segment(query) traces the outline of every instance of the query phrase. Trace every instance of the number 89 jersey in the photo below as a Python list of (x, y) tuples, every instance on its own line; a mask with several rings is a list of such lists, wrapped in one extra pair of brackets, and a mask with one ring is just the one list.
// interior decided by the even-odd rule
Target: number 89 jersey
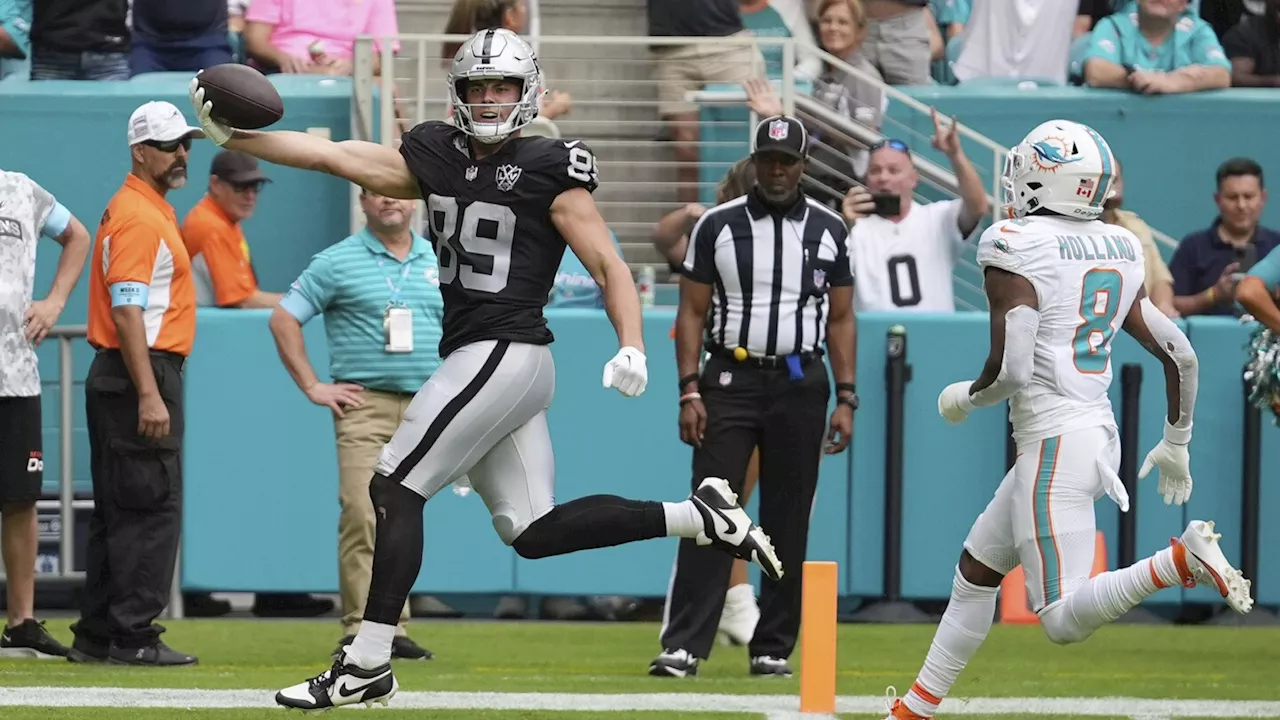
[(595, 155), (580, 141), (535, 136), (511, 138), (489, 157), (473, 159), (467, 135), (450, 124), (430, 120), (404, 134), (400, 151), (418, 182), (426, 205), (427, 229), (438, 258), (440, 287), (445, 309), (440, 353), (442, 358), (463, 345), (482, 340), (502, 340), (545, 345), (554, 341), (543, 312), (567, 243), (551, 220), (550, 207), (560, 193), (580, 186), (592, 193), (598, 185)]
[(1017, 444), (1036, 441), (1089, 427), (1116, 425), (1108, 394), (1113, 372), (1111, 346), (1145, 280), (1144, 257), (1139, 239), (1125, 229), (1098, 221), (1081, 221), (1037, 216), (998, 222), (984, 232), (978, 246), (979, 266), (999, 268), (1029, 279), (1037, 292), (1040, 316), (1032, 381), (1010, 400), (1010, 418)]

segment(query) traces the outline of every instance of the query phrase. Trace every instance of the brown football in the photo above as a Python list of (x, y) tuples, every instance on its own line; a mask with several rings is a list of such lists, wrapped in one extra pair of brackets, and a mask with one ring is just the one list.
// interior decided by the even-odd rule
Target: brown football
[(212, 102), (214, 119), (234, 128), (247, 129), (257, 129), (269, 126), (282, 118), (284, 112), (282, 98), (268, 78), (257, 70), (246, 65), (235, 63), (226, 63), (207, 68), (197, 75), (199, 86), (204, 90), (205, 102)]

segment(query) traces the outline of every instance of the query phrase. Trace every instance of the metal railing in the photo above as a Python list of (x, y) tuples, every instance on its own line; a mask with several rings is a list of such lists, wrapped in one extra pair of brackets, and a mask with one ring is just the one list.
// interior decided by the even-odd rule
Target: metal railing
[[(58, 509), (59, 513), (58, 541), (59, 553), (57, 570), (50, 572), (36, 572), (36, 583), (51, 581), (70, 583), (84, 583), (87, 573), (74, 569), (76, 557), (75, 532), (77, 511), (93, 510), (95, 500), (91, 499), (76, 500), (74, 482), (74, 388), (75, 384), (73, 342), (86, 336), (87, 325), (60, 325), (50, 329), (47, 338), (58, 342), (59, 450), (58, 500), (42, 499), (36, 502), (37, 511)], [(179, 547), (166, 617), (183, 618), (183, 605), (181, 589), (181, 547)], [(0, 582), (5, 580), (4, 568), (0, 564)]]
[[(602, 182), (596, 201), (632, 266), (652, 264), (665, 276), (665, 264), (652, 247), (649, 236), (658, 219), (683, 205), (675, 194), (673, 141), (662, 138), (669, 124), (659, 117), (652, 46), (741, 44), (744, 38), (684, 38), (637, 36), (534, 36), (548, 86), (571, 93), (574, 111), (555, 120), (563, 135), (585, 139), (597, 153)], [(856, 148), (865, 148), (885, 137), (896, 137), (922, 150), (931, 146), (932, 107), (825, 52), (790, 39), (757, 37), (749, 40), (762, 49), (781, 48), (780, 80), (774, 83), (783, 109), (815, 120)], [(444, 42), (465, 40), (467, 36), (438, 34), (400, 34), (400, 52), (393, 54), (391, 42), (381, 42), (380, 66), (392, 69), (395, 93), (375, 94), (373, 37), (364, 36), (356, 41), (352, 134), (357, 138), (392, 145), (402, 130), (428, 120), (447, 116), (444, 63), (438, 48)], [(797, 89), (796, 54), (817, 55), (831, 67), (878, 88), (894, 111), (883, 113), (879, 130), (863, 125)], [(1007, 148), (962, 123), (960, 130), (968, 157), (986, 187), (993, 221), (1004, 216), (1000, 179)], [(913, 154), (922, 182), (915, 196), (921, 202), (959, 195), (954, 173), (920, 153)], [(971, 242), (956, 267), (957, 306), (986, 309), (975, 245)], [(686, 98), (700, 105), (745, 104), (745, 92), (696, 92)], [(733, 136), (735, 148), (749, 141), (754, 116), (745, 121), (720, 123), (719, 134)], [(850, 170), (824, 166), (822, 170), (853, 183)], [(1175, 240), (1153, 228), (1156, 243), (1176, 247)], [(732, 162), (701, 160), (700, 166), (726, 169)], [(353, 226), (360, 218), (353, 188)], [(715, 144), (703, 138), (698, 143), (704, 151)], [(699, 188), (716, 184), (700, 180)], [(374, 126), (375, 106), (380, 121)]]

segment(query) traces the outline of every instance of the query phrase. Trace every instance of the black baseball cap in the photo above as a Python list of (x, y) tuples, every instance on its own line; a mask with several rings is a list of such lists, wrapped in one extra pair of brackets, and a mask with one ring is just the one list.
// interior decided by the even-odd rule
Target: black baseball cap
[(762, 119), (755, 129), (752, 150), (753, 156), (763, 152), (779, 152), (802, 160), (806, 159), (809, 151), (809, 138), (803, 124), (796, 118), (783, 115), (776, 115)]
[(230, 183), (241, 184), (272, 182), (269, 178), (262, 173), (257, 159), (244, 153), (230, 150), (223, 150), (216, 154), (212, 161), (210, 174)]

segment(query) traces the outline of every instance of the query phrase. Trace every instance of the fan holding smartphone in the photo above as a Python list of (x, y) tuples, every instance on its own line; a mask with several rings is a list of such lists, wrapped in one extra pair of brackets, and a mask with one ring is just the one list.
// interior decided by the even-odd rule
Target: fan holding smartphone
[(913, 152), (904, 141), (887, 138), (869, 147), (869, 163), (864, 185), (851, 188), (842, 203), (842, 213), (850, 226), (849, 252), (854, 271), (856, 306), (858, 310), (885, 310), (942, 312), (955, 311), (952, 271), (989, 207), (985, 186), (964, 153), (958, 123), (941, 119), (934, 111), (932, 147), (946, 156), (958, 181), (958, 199), (917, 204), (914, 193), (919, 181)]

